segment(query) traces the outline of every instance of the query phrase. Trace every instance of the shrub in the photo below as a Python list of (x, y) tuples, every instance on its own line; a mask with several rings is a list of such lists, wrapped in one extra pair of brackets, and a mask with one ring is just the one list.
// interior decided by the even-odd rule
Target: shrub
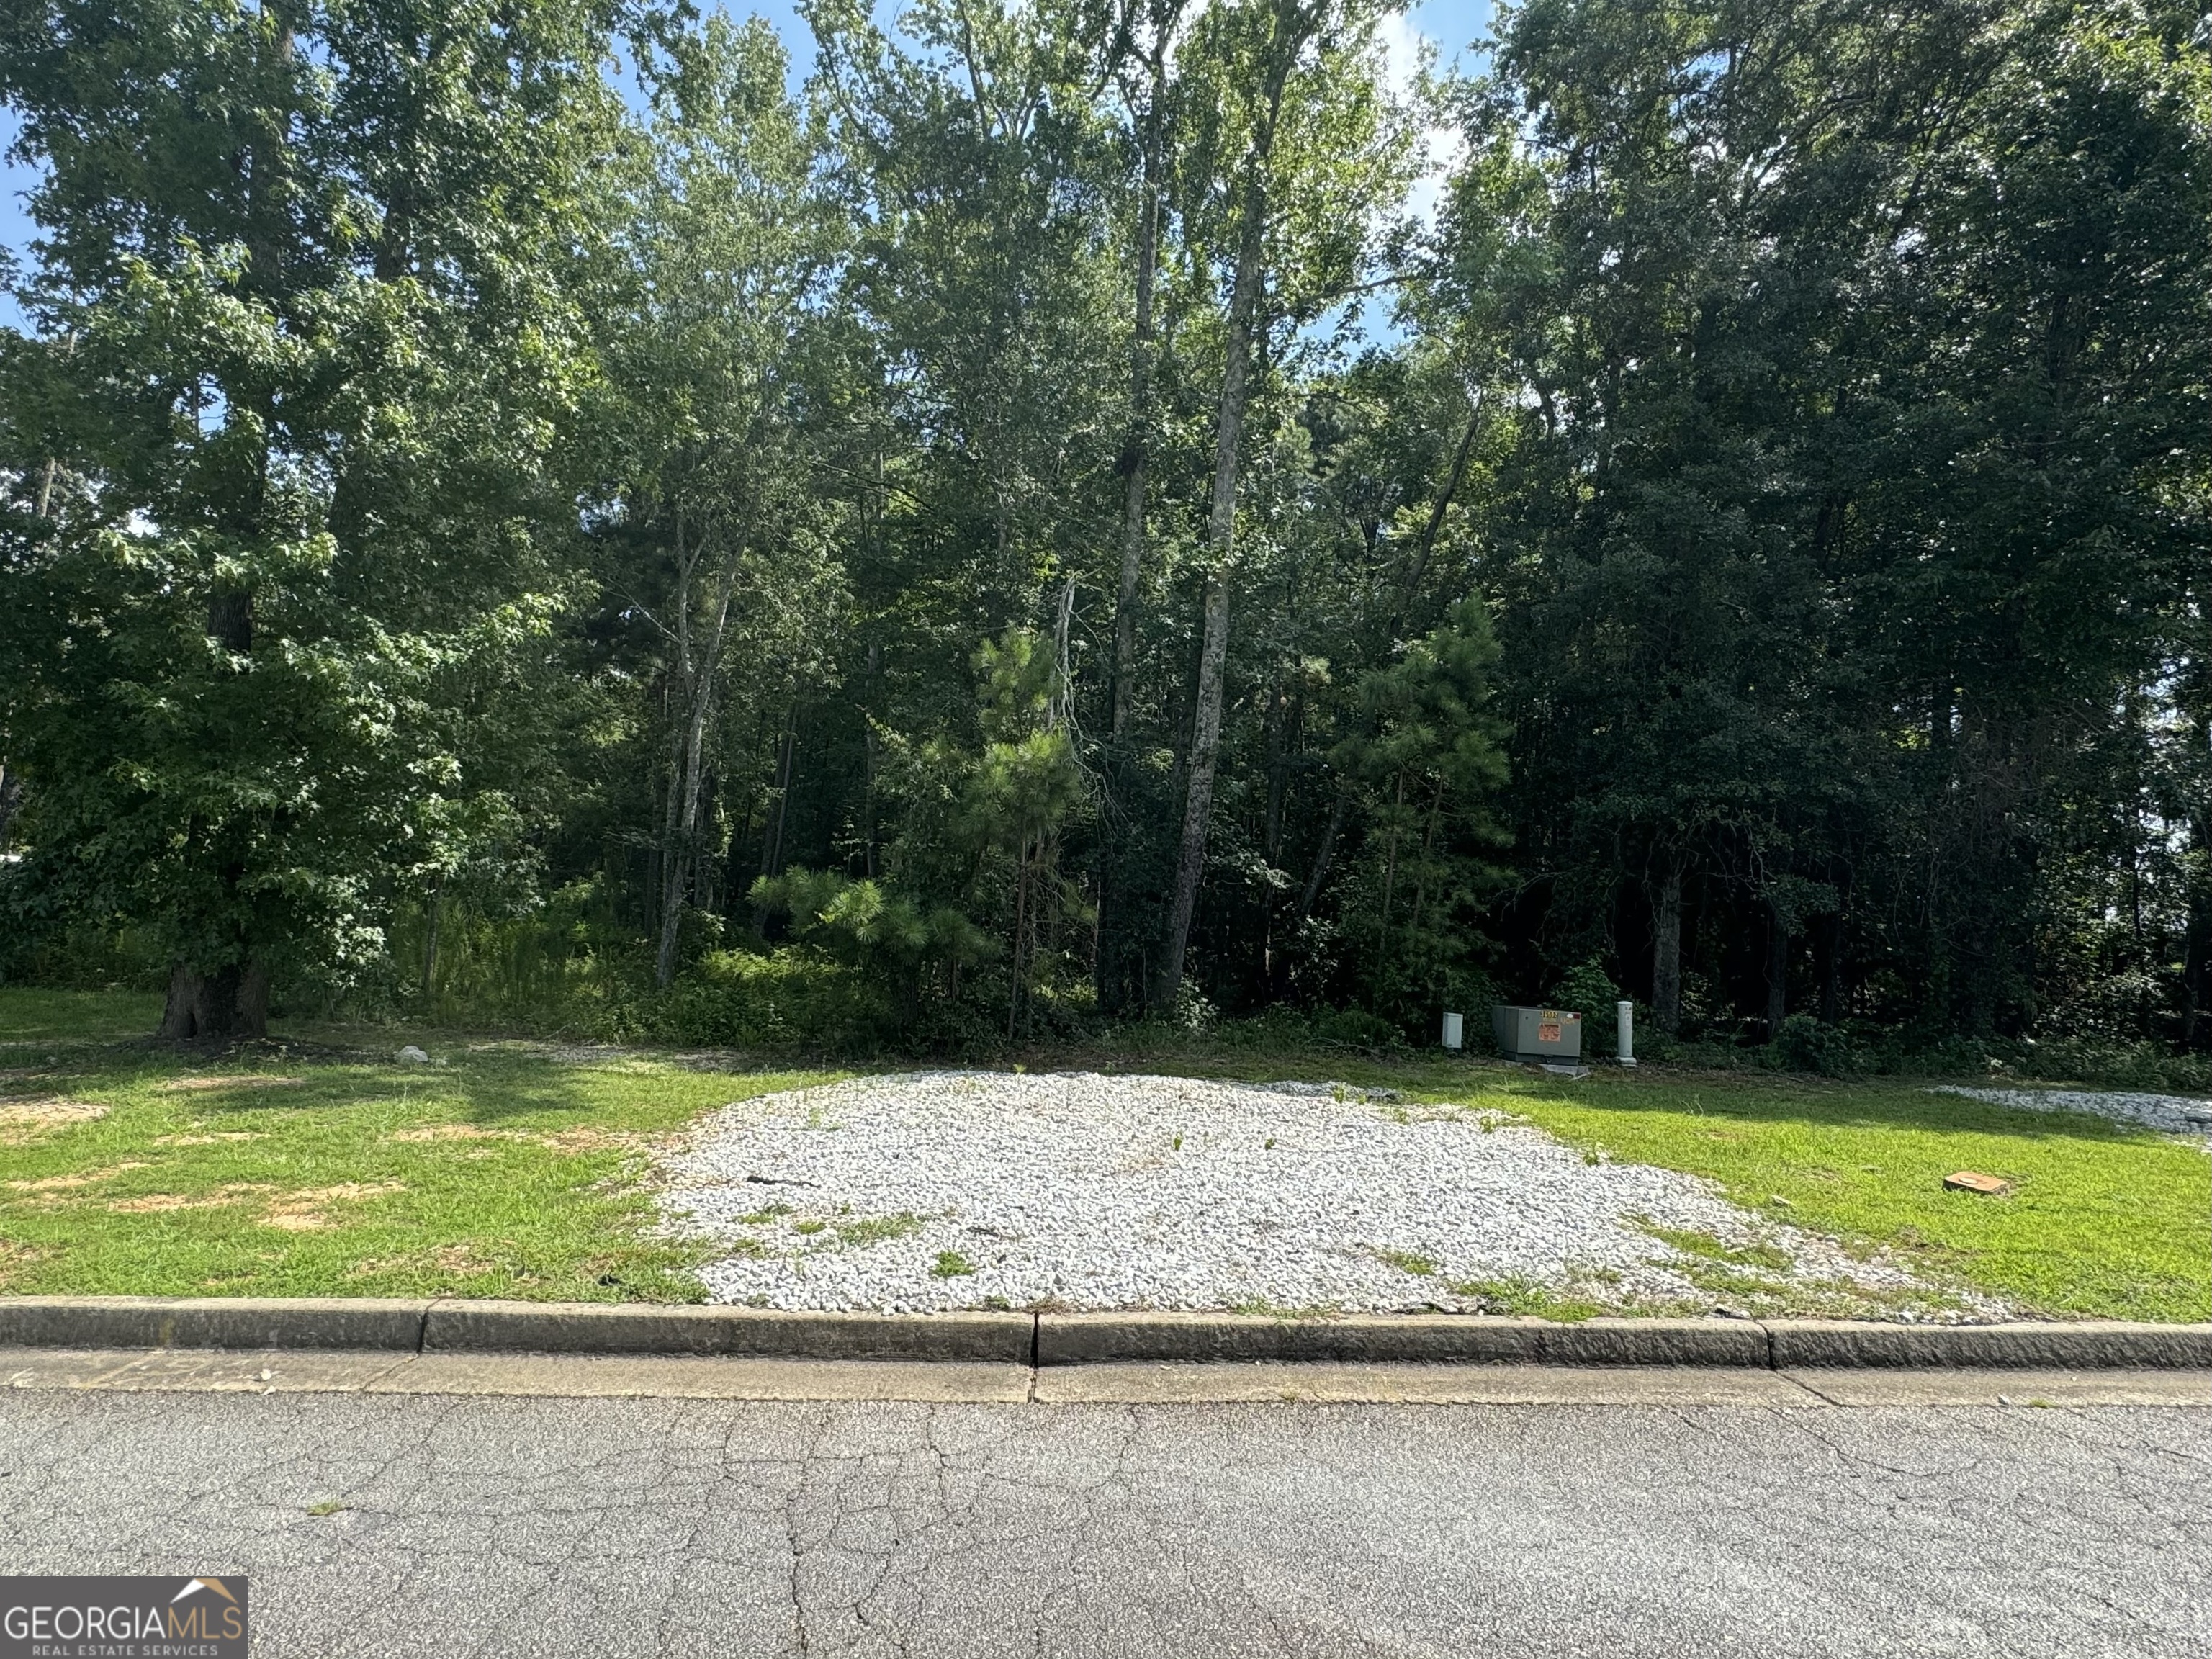
[(1601, 957), (1594, 956), (1568, 971), (1553, 992), (1550, 1006), (1583, 1013), (1589, 1026), (1602, 1023), (1610, 1028), (1616, 1005), (1622, 994), (1604, 969)]
[(1849, 1036), (1840, 1027), (1821, 1022), (1808, 1013), (1788, 1014), (1769, 1049), (1771, 1062), (1782, 1069), (1832, 1076), (1845, 1075), (1857, 1066)]
[(709, 951), (689, 974), (646, 1003), (642, 1020), (645, 1034), (661, 1041), (686, 1045), (872, 1052), (894, 1036), (897, 1011), (869, 976), (806, 946), (785, 946), (763, 954), (736, 950)]

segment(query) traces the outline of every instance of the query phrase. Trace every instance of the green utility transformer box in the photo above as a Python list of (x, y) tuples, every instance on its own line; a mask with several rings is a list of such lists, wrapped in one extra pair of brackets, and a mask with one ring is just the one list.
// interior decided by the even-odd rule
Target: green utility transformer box
[(1498, 1005), (1492, 1008), (1493, 1036), (1502, 1053), (1510, 1059), (1537, 1061), (1579, 1060), (1582, 1045), (1582, 1015), (1573, 1012), (1543, 1008)]

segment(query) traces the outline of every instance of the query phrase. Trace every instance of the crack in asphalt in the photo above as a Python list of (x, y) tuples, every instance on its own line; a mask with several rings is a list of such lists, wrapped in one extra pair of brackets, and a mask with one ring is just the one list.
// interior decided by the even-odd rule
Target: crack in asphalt
[[(11, 1571), (235, 1569), (255, 1576), (257, 1623), (268, 1652), (375, 1656), (422, 1650), (428, 1611), (441, 1652), (680, 1656), (719, 1652), (898, 1656), (1185, 1652), (1212, 1658), (1485, 1652), (1848, 1656), (1936, 1644), (1960, 1655), (2195, 1652), (2212, 1585), (2201, 1546), (2212, 1506), (2212, 1414), (2197, 1410), (1934, 1408), (1827, 1414), (1774, 1408), (911, 1404), (341, 1395), (46, 1394), (0, 1397), (0, 1532)], [(318, 1518), (305, 1505), (327, 1493), (352, 1507)]]

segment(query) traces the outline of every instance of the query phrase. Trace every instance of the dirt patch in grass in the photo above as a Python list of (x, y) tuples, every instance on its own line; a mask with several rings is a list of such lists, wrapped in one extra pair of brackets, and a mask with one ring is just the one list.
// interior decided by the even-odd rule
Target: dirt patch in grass
[(397, 1132), (385, 1138), (397, 1144), (433, 1144), (443, 1142), (501, 1142), (529, 1145), (568, 1154), (629, 1149), (647, 1144), (648, 1137), (583, 1126), (547, 1132), (489, 1129), (473, 1125), (451, 1123), (424, 1126)]
[(52, 1096), (0, 1098), (0, 1145), (21, 1146), (33, 1144), (64, 1128), (98, 1120), (107, 1113), (105, 1105)]
[(321, 1188), (296, 1191), (272, 1203), (263, 1218), (264, 1224), (283, 1231), (299, 1232), (321, 1231), (332, 1224), (325, 1206), (356, 1203), (406, 1190), (401, 1182), (368, 1183), (349, 1182)]
[(151, 1194), (112, 1202), (106, 1206), (111, 1212), (119, 1214), (151, 1214), (222, 1207), (246, 1203), (253, 1195), (276, 1190), (272, 1185), (263, 1183), (233, 1183), (210, 1193), (194, 1194), (167, 1193)]
[(51, 1176), (38, 1180), (11, 1180), (3, 1183), (9, 1190), (37, 1194), (78, 1188), (104, 1182), (119, 1174), (149, 1166), (146, 1162), (132, 1160), (104, 1169)]
[(298, 1086), (305, 1081), (303, 1078), (264, 1074), (239, 1074), (234, 1075), (195, 1076), (171, 1079), (161, 1085), (163, 1092), (182, 1092), (222, 1090)]
[(647, 1144), (647, 1138), (634, 1134), (606, 1131), (586, 1127), (578, 1127), (533, 1137), (535, 1143), (550, 1150), (569, 1154), (635, 1148)]
[(166, 1146), (200, 1146), (252, 1141), (265, 1138), (258, 1132), (234, 1131), (170, 1134), (155, 1137), (151, 1144)]

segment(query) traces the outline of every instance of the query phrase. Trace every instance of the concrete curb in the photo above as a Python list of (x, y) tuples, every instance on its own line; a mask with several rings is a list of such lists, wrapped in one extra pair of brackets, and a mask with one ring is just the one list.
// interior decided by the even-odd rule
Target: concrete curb
[(1205, 1313), (962, 1313), (903, 1316), (786, 1312), (720, 1307), (476, 1301), (0, 1297), (0, 1346), (82, 1349), (377, 1350), (412, 1352), (519, 1352), (971, 1362), (1047, 1367), (1121, 1362), (1424, 1363), (1792, 1369), (2037, 1369), (2073, 1370), (2212, 1368), (2212, 1326), (2115, 1322), (1939, 1326), (1809, 1321), (1595, 1319), (1577, 1323), (1470, 1316), (1367, 1316), (1299, 1319)]
[(1765, 1322), (1774, 1368), (1917, 1367), (2076, 1370), (2201, 1368), (2212, 1364), (2212, 1326), (2112, 1322), (1930, 1327), (1863, 1322), (1796, 1320)]
[(1031, 1364), (1036, 1319), (1030, 1314), (981, 1312), (901, 1316), (845, 1312), (794, 1313), (732, 1307), (534, 1304), (514, 1302), (441, 1300), (430, 1306), (423, 1329), (423, 1352), (525, 1352), (572, 1354), (700, 1355), (846, 1359), (963, 1361)]
[(418, 1350), (430, 1300), (0, 1297), (0, 1345), (41, 1347), (128, 1347), (250, 1349)]
[(1532, 1319), (1422, 1316), (1364, 1316), (1302, 1320), (1185, 1312), (1045, 1314), (1037, 1316), (1036, 1363), (1039, 1367), (1115, 1362), (1382, 1362), (1540, 1363), (1545, 1322)]

